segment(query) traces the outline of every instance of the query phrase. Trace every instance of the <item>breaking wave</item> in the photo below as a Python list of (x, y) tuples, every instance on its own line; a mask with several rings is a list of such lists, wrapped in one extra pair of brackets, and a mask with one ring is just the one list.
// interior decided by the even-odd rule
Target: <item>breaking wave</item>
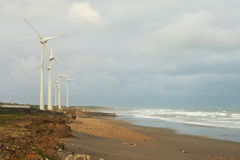
[(208, 109), (197, 109), (193, 108), (191, 109), (143, 109), (125, 110), (119, 111), (118, 110), (117, 115), (130, 116), (139, 118), (143, 118), (156, 119), (166, 121), (182, 123), (188, 124), (199, 125), (215, 127), (220, 127), (229, 128), (240, 129), (240, 109), (236, 108), (230, 108), (224, 109), (220, 108)]

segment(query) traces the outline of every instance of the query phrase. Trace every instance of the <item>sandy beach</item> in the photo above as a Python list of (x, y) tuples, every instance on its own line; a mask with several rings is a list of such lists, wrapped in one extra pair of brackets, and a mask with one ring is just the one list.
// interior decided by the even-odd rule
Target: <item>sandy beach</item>
[(202, 137), (178, 134), (173, 130), (162, 128), (145, 127), (136, 125), (123, 121), (112, 119), (90, 118), (78, 118), (72, 122), (74, 123), (69, 124), (72, 130), (74, 137), (70, 138), (63, 138), (62, 140), (65, 144), (65, 148), (63, 152), (59, 152), (59, 156), (64, 159), (70, 154), (74, 153), (74, 155), (81, 154), (87, 154), (91, 156), (91, 160), (98, 160), (102, 158), (105, 160), (240, 160), (240, 143), (206, 138)]

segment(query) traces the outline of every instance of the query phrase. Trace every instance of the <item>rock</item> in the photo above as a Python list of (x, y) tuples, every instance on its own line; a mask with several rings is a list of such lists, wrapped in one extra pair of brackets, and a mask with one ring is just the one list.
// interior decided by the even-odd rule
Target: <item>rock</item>
[(16, 134), (12, 134), (11, 137), (12, 137), (16, 138), (20, 136)]
[(90, 160), (90, 156), (89, 155), (85, 156), (87, 157), (87, 160)]
[(183, 150), (183, 153), (190, 153), (190, 152)]
[(65, 114), (69, 119), (73, 119), (73, 116), (70, 114)]
[(65, 160), (73, 160), (73, 155), (68, 155)]
[(116, 117), (116, 114), (114, 113), (110, 113), (96, 112), (83, 112), (79, 114), (79, 117), (86, 118), (90, 118), (94, 116), (99, 117)]
[(134, 143), (122, 143), (122, 145), (133, 146), (135, 147), (137, 145)]
[(33, 153), (29, 154), (28, 153), (25, 157), (26, 160), (30, 160), (35, 159), (37, 158), (35, 154)]
[(74, 157), (74, 160), (90, 160), (90, 156), (85, 154), (81, 154), (83, 155), (78, 155)]
[(31, 147), (31, 149), (35, 150), (37, 148), (35, 147)]
[(4, 159), (6, 160), (10, 160), (10, 155), (7, 155), (7, 157), (6, 155)]

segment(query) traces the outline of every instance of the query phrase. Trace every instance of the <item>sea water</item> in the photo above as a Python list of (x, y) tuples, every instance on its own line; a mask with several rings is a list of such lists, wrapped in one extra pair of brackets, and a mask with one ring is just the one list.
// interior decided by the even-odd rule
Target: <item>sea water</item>
[(233, 141), (240, 142), (240, 108), (189, 108), (181, 109), (169, 108), (147, 109), (136, 109), (116, 110), (116, 114), (121, 119), (127, 120), (135, 124), (140, 125), (153, 127), (168, 128), (176, 130), (179, 133), (184, 134), (197, 135), (206, 137)]

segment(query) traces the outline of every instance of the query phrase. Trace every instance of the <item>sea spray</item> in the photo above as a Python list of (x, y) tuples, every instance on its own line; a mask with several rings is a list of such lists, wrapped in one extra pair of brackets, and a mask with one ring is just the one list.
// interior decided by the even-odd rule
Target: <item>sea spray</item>
[(138, 118), (141, 118), (156, 119), (165, 121), (182, 123), (189, 124), (206, 126), (217, 127), (240, 129), (240, 109), (234, 108), (214, 108), (208, 109), (204, 108), (202, 109), (198, 108), (184, 109), (170, 109), (163, 108), (159, 109), (143, 109), (123, 110), (119, 110), (117, 111), (117, 115), (124, 116), (130, 116)]

